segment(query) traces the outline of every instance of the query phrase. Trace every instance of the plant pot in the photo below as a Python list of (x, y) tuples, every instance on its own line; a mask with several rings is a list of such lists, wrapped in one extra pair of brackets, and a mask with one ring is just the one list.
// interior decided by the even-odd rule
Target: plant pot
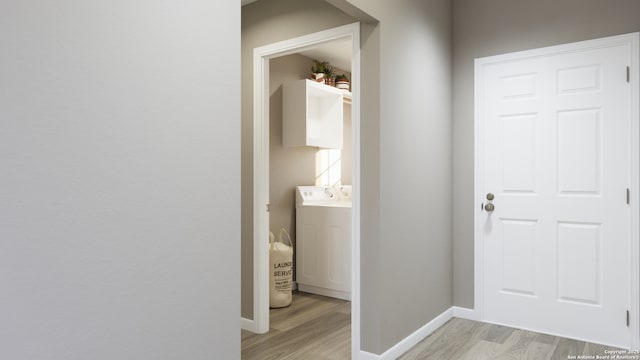
[(337, 80), (335, 83), (335, 87), (342, 90), (346, 90), (349, 91), (350, 89), (350, 82), (347, 80)]

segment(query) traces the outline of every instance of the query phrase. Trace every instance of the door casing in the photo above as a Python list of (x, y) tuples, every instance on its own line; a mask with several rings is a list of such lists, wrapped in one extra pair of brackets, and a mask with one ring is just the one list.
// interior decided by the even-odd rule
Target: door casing
[(269, 218), (267, 210), (269, 199), (269, 66), (269, 59), (296, 53), (337, 39), (351, 39), (352, 43), (352, 142), (353, 146), (352, 175), (352, 216), (351, 313), (351, 337), (352, 359), (358, 359), (360, 352), (360, 123), (360, 23), (353, 23), (342, 26), (278, 42), (255, 48), (253, 56), (253, 210), (253, 320), (241, 319), (242, 328), (257, 333), (266, 333), (269, 329), (269, 274), (268, 267), (269, 259), (268, 250)]
[(481, 58), (475, 59), (475, 99), (474, 134), (475, 138), (474, 153), (474, 306), (474, 318), (485, 321), (484, 310), (484, 234), (482, 230), (483, 216), (481, 205), (484, 201), (483, 194), (484, 185), (483, 152), (484, 145), (483, 94), (482, 90), (483, 76), (483, 68), (498, 63), (576, 51), (593, 49), (623, 44), (628, 45), (631, 50), (630, 66), (631, 100), (631, 170), (631, 197), (630, 201), (632, 222), (631, 227), (631, 262), (630, 307), (631, 349), (638, 349), (640, 345), (640, 259), (639, 232), (640, 216), (639, 212), (640, 194), (640, 114), (639, 110), (640, 96), (639, 75), (640, 68), (639, 55), (639, 45), (640, 33), (631, 33), (590, 40)]

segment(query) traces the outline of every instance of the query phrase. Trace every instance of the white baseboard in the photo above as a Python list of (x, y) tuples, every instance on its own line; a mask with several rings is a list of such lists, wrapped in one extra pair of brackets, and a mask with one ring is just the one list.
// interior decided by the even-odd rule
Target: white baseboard
[(344, 300), (351, 301), (351, 293), (349, 292), (340, 291), (323, 288), (309, 285), (302, 284), (298, 284), (297, 287), (299, 291), (314, 294), (320, 295), (328, 297), (336, 298)]
[[(380, 355), (374, 354), (361, 350), (359, 356), (359, 360), (392, 360), (396, 359), (428, 336), (443, 325), (452, 318), (455, 317), (471, 320), (479, 321), (477, 313), (474, 309), (463, 308), (454, 306), (444, 312), (425, 325), (408, 336)], [(256, 333), (257, 329), (255, 321), (241, 317), (241, 329)]]
[(381, 359), (381, 355), (377, 355), (364, 351), (361, 350), (360, 353), (358, 360), (377, 360)]
[(455, 306), (451, 309), (453, 309), (453, 316), (455, 317), (469, 320), (480, 321), (480, 317), (479, 317), (477, 312), (473, 309), (458, 307)]
[(453, 308), (450, 308), (425, 325), (408, 336), (380, 355), (373, 354), (363, 351), (360, 352), (360, 360), (394, 360), (402, 355), (443, 325), (454, 316)]
[(245, 318), (241, 318), (241, 328), (242, 330), (246, 330), (255, 333), (257, 333), (257, 326), (254, 320), (247, 319)]

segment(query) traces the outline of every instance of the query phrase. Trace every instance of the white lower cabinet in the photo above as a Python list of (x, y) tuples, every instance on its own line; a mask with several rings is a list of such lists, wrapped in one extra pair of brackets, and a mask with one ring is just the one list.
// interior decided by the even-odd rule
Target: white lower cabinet
[(300, 291), (347, 300), (351, 300), (351, 207), (302, 206), (297, 208), (296, 223), (296, 281)]

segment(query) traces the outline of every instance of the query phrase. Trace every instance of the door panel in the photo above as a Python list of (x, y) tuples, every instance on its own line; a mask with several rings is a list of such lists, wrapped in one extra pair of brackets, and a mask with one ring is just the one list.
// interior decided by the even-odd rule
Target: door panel
[(631, 88), (624, 75), (630, 56), (630, 49), (626, 44), (578, 51), (570, 51), (493, 63), (482, 67), (481, 100), (483, 194), (496, 194), (492, 204), (496, 207), (493, 212), (484, 211), (482, 221), (484, 318), (488, 321), (600, 343), (624, 347), (630, 345), (630, 331), (625, 322), (626, 312), (630, 306), (630, 208), (626, 201), (626, 190), (630, 185)]
[(600, 135), (602, 131), (600, 124), (600, 110), (596, 109), (565, 110), (558, 113), (558, 177), (558, 190), (560, 194), (591, 194), (596, 195), (600, 194), (601, 155)]
[(501, 291), (506, 293), (523, 294), (532, 296), (536, 296), (535, 277), (535, 262), (533, 261), (535, 257), (535, 234), (537, 221), (530, 221), (501, 219), (503, 232), (502, 237), (514, 240), (509, 242), (503, 242), (503, 252), (501, 256), (503, 262), (502, 275), (502, 287)]
[(573, 302), (581, 304), (589, 304), (600, 305), (602, 272), (601, 262), (602, 252), (601, 229), (603, 224), (558, 223), (558, 235), (557, 239), (558, 247), (558, 299), (569, 302)]
[(501, 117), (502, 127), (502, 144), (504, 157), (503, 160), (503, 191), (513, 193), (534, 193), (535, 181), (535, 127), (537, 119), (536, 114), (522, 114), (518, 115), (507, 115)]

